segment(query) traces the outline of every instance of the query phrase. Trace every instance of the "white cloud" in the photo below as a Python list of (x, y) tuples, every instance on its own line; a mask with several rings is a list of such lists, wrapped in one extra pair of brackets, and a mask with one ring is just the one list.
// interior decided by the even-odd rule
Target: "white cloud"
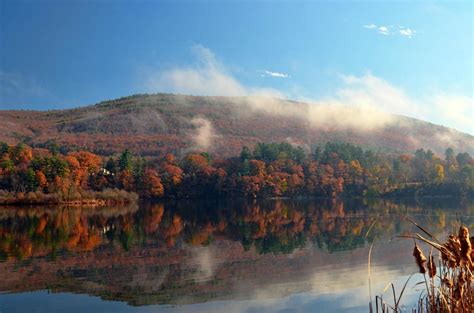
[(156, 90), (164, 91), (165, 90), (172, 93), (181, 93), (195, 95), (211, 95), (234, 96), (241, 96), (247, 94), (246, 89), (237, 80), (227, 73), (224, 67), (217, 60), (213, 53), (208, 49), (200, 45), (193, 46), (193, 51), (197, 57), (198, 63), (192, 67), (179, 67), (155, 73), (150, 73), (146, 82), (149, 90), (158, 91)]
[[(145, 73), (146, 79), (146, 87), (149, 92), (165, 92), (186, 94), (193, 95), (216, 96), (249, 96), (272, 97), (284, 97), (282, 93), (270, 88), (253, 88), (245, 86), (230, 74), (222, 63), (218, 61), (212, 51), (207, 48), (200, 45), (195, 45), (192, 49), (197, 58), (197, 62), (193, 66), (183, 67), (176, 67), (162, 71), (149, 70)], [(265, 71), (274, 75), (285, 75), (287, 74)]]
[(474, 135), (474, 99), (469, 97), (457, 95), (451, 95), (443, 93), (434, 96), (433, 101), (433, 107), (438, 116), (442, 116), (445, 121), (448, 125), (453, 125), (455, 128), (463, 130)]
[(407, 38), (411, 38), (417, 33), (416, 30), (415, 30), (401, 26), (394, 27), (393, 25), (385, 25), (387, 26), (382, 25), (378, 26), (374, 24), (367, 24), (369, 25), (364, 25), (363, 28), (364, 28), (375, 31), (379, 34), (384, 35), (400, 35)]
[(382, 26), (384, 25), (378, 26), (374, 24), (369, 24), (367, 25), (363, 25), (363, 28), (376, 31), (380, 34), (385, 35), (389, 35), (390, 33), (390, 29), (389, 31), (390, 26)]
[(385, 35), (389, 35), (390, 33), (389, 29), (385, 26), (381, 26), (378, 28), (378, 32), (381, 34)]
[[(341, 84), (329, 97), (317, 99), (300, 99), (313, 105), (306, 107), (296, 105), (292, 106), (275, 100), (257, 102), (253, 105), (254, 109), (274, 114), (288, 115), (308, 120), (311, 126), (327, 128), (353, 128), (361, 130), (370, 130), (391, 125), (400, 121), (392, 114), (406, 116), (444, 125), (467, 133), (474, 134), (474, 130), (471, 125), (474, 118), (474, 101), (472, 97), (444, 93), (437, 91), (432, 92), (428, 95), (417, 98), (411, 97), (403, 89), (367, 72), (367, 74), (361, 76), (341, 75)], [(434, 137), (442, 137), (444, 141), (453, 141), (458, 136), (447, 131), (437, 134), (433, 134)]]
[(289, 76), (289, 75), (285, 73), (275, 72), (267, 70), (265, 70), (261, 76), (264, 77), (269, 77), (284, 78), (288, 78)]
[[(336, 90), (332, 96), (311, 102), (317, 105), (310, 106), (306, 115), (312, 125), (326, 127), (353, 128), (365, 130), (371, 130), (389, 125), (397, 121), (392, 114), (407, 115), (413, 116), (421, 114), (419, 108), (413, 106), (413, 102), (402, 90), (393, 86), (387, 82), (369, 73), (360, 77), (341, 75), (342, 85)], [(413, 114), (407, 114), (409, 112)]]
[(195, 133), (191, 137), (193, 141), (194, 146), (192, 148), (200, 150), (208, 151), (215, 139), (219, 137), (213, 127), (210, 121), (202, 117), (196, 117), (191, 120), (191, 124), (195, 127)]
[(281, 101), (272, 97), (255, 97), (249, 100), (250, 109), (267, 114), (291, 116), (307, 122), (311, 127), (329, 129), (333, 128), (348, 129), (371, 130), (389, 125), (397, 121), (394, 116), (388, 113), (405, 115), (409, 112), (416, 117), (422, 114), (409, 97), (401, 90), (391, 85), (387, 82), (370, 74), (359, 77), (341, 75), (341, 84), (330, 97), (318, 99), (300, 99), (307, 104), (298, 104)]
[(348, 75), (343, 75), (341, 76), (344, 83), (343, 87), (337, 91), (337, 95), (340, 102), (354, 106), (370, 106), (392, 114), (407, 115), (407, 112), (411, 112), (410, 116), (418, 116), (424, 113), (421, 109), (413, 106), (413, 100), (408, 97), (403, 90), (392, 85), (386, 81), (371, 74), (369, 73), (359, 77)]
[[(407, 116), (444, 125), (472, 134), (474, 134), (472, 123), (474, 119), (474, 101), (473, 97), (445, 93), (440, 91), (434, 91), (427, 95), (416, 98), (411, 97), (402, 89), (380, 78), (369, 73), (362, 76), (346, 76), (342, 75), (343, 86), (337, 90), (333, 99), (336, 104), (340, 104), (361, 108), (365, 108), (366, 112), (374, 111), (385, 112), (392, 114)], [(373, 118), (377, 119), (383, 117), (373, 113), (364, 118), (373, 124), (378, 121), (369, 121)], [(390, 119), (384, 121), (389, 124)], [(447, 135), (443, 133), (443, 139)]]
[(403, 29), (405, 28), (401, 28), (400, 31), (399, 31), (402, 36), (407, 36), (405, 37), (411, 38), (415, 35), (416, 31), (412, 30), (409, 28)]
[[(279, 100), (288, 98), (286, 94), (270, 88), (258, 88), (245, 86), (230, 74), (209, 49), (197, 45), (194, 49), (198, 58), (197, 62), (194, 66), (173, 68), (165, 71), (151, 72), (147, 79), (149, 91), (154, 92), (167, 92), (200, 95), (233, 96), (248, 96), (247, 100), (236, 103), (235, 110), (243, 115), (248, 114), (249, 110), (269, 114), (290, 116), (304, 120), (310, 125), (315, 127), (338, 128), (354, 128), (362, 130), (371, 130), (389, 125), (397, 121), (391, 114), (403, 115), (440, 124), (473, 134), (474, 132), (470, 123), (473, 119), (473, 97), (453, 95), (435, 91), (424, 97), (412, 98), (402, 89), (370, 73), (361, 76), (341, 75), (341, 85), (337, 87), (331, 96), (317, 99), (302, 99), (297, 96), (293, 95), (294, 99), (305, 101), (311, 104), (293, 103)], [(197, 131), (193, 139), (195, 146), (204, 149), (209, 146), (216, 137), (213, 127), (207, 120), (202, 118), (193, 121)]]

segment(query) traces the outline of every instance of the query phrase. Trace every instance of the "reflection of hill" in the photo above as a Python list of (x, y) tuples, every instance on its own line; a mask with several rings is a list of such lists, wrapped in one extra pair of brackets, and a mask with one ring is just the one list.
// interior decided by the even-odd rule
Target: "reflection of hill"
[[(2, 289), (15, 292), (28, 290), (49, 289), (55, 292), (66, 292), (85, 293), (99, 296), (105, 299), (124, 301), (134, 305), (140, 305), (156, 303), (188, 303), (201, 302), (212, 299), (251, 298), (257, 292), (271, 289), (273, 298), (291, 293), (317, 290), (328, 293), (335, 288), (363, 285), (366, 279), (365, 264), (367, 256), (367, 248), (358, 248), (354, 252), (333, 254), (310, 248), (300, 250), (290, 255), (259, 254), (253, 249), (245, 251), (239, 243), (227, 240), (217, 239), (210, 249), (203, 248), (193, 249), (187, 246), (170, 251), (148, 246), (146, 250), (135, 248), (128, 252), (117, 253), (106, 248), (85, 255), (57, 259), (53, 264), (45, 259), (36, 259), (28, 264), (23, 264), (22, 270), (6, 275), (16, 265), (11, 261), (1, 263), (2, 282)], [(397, 248), (398, 256), (388, 252), (387, 246), (380, 246), (378, 262), (382, 268), (383, 275), (387, 270), (400, 271), (399, 262), (392, 262), (394, 257), (410, 265), (411, 255)], [(210, 263), (203, 263), (202, 260), (208, 252)], [(354, 278), (349, 282), (345, 281), (344, 274)], [(405, 247), (409, 250), (410, 243), (404, 242)], [(405, 273), (411, 272), (410, 268)]]
[[(394, 235), (413, 231), (413, 227), (397, 218), (395, 213), (408, 214), (437, 234), (457, 223), (456, 212), (461, 212), (465, 223), (472, 223), (473, 208), (463, 204), (463, 210), (440, 210), (433, 206), (428, 210), (415, 204), (387, 202), (345, 204), (341, 202), (280, 201), (249, 202), (188, 203), (184, 202), (146, 205), (139, 210), (116, 209), (115, 213), (75, 209), (56, 210), (36, 208), (32, 210), (0, 211), (0, 250), (5, 260), (0, 263), (0, 291), (15, 292), (44, 289), (92, 294), (107, 299), (124, 301), (136, 305), (156, 303), (191, 303), (217, 299), (252, 298), (256, 293), (271, 290), (271, 295), (276, 296), (297, 292), (316, 290), (321, 293), (362, 284), (366, 281), (367, 243), (378, 237), (374, 252), (374, 275), (391, 275), (402, 272), (406, 274), (412, 271), (411, 242), (404, 240), (389, 241)], [(372, 226), (368, 240), (364, 236)], [(377, 217), (380, 222), (372, 224)]]

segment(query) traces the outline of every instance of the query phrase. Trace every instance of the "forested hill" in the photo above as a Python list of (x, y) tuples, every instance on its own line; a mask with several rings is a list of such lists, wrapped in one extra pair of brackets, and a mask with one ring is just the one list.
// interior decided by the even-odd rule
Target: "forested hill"
[(406, 117), (362, 112), (344, 107), (329, 108), (323, 105), (265, 98), (245, 98), (209, 97), (157, 94), (153, 95), (136, 95), (75, 109), (46, 111), (0, 111), (0, 140), (13, 144), (21, 141), (31, 146), (48, 147), (53, 143), (67, 150), (85, 149), (101, 155), (110, 155), (128, 149), (139, 155), (163, 155), (169, 151), (179, 156), (194, 150), (208, 151), (224, 157), (238, 155), (244, 145), (251, 146), (258, 142), (288, 142), (314, 151), (314, 147), (328, 141), (352, 143), (363, 147), (387, 151), (412, 152), (418, 148), (430, 149), (442, 155), (447, 147), (462, 152), (474, 153), (474, 137), (445, 127)]

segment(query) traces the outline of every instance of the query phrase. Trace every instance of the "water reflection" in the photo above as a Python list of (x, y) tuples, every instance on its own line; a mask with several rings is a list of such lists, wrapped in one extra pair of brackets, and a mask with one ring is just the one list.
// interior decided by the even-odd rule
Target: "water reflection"
[[(368, 300), (367, 275), (368, 245), (375, 240), (373, 260), (373, 280), (380, 285), (391, 281), (400, 282), (415, 269), (410, 254), (412, 242), (402, 239), (392, 239), (397, 235), (416, 231), (411, 224), (399, 218), (398, 214), (406, 214), (439, 235), (457, 228), (461, 220), (470, 226), (474, 209), (471, 202), (461, 203), (440, 199), (419, 203), (407, 199), (395, 201), (316, 201), (312, 200), (220, 201), (183, 201), (108, 208), (53, 208), (41, 207), (19, 208), (0, 208), (0, 291), (11, 293), (42, 290), (99, 296), (102, 300), (118, 300), (133, 306), (155, 304), (180, 305), (179, 311), (194, 311), (203, 306), (209, 309), (218, 303), (223, 307), (236, 307), (236, 303), (228, 300), (240, 301), (241, 307), (235, 312), (248, 312), (257, 307), (271, 311), (286, 310), (288, 306), (301, 308), (337, 299), (338, 310), (345, 309), (365, 308)], [(22, 295), (0, 295), (6, 304)], [(109, 302), (99, 301), (102, 312), (113, 305)], [(172, 311), (177, 307), (159, 306), (159, 310)], [(125, 306), (125, 311), (140, 309)]]

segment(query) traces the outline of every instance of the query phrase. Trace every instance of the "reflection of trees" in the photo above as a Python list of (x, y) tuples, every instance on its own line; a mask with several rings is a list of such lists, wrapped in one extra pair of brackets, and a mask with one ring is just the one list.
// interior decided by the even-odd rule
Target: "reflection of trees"
[(0, 255), (4, 259), (10, 256), (22, 259), (34, 255), (49, 255), (54, 256), (58, 251), (63, 250), (74, 252), (83, 252), (92, 250), (103, 243), (105, 231), (116, 228), (114, 222), (118, 216), (122, 217), (131, 216), (137, 208), (133, 207), (112, 208), (97, 210), (98, 209), (58, 208), (51, 209), (42, 207), (27, 209), (10, 208), (0, 209)]
[(408, 201), (400, 202), (378, 200), (345, 202), (336, 200), (320, 201), (271, 200), (259, 201), (189, 202), (185, 201), (143, 205), (139, 210), (135, 208), (117, 207), (105, 209), (65, 208), (0, 209), (0, 258), (10, 258), (24, 259), (34, 256), (48, 255), (52, 256), (65, 251), (75, 253), (91, 251), (102, 246), (128, 251), (137, 246), (156, 245), (171, 247), (182, 245), (209, 245), (217, 236), (240, 242), (247, 249), (254, 249), (260, 253), (290, 253), (296, 249), (311, 245), (333, 252), (354, 249), (378, 238), (389, 239), (398, 234), (412, 231), (412, 225), (401, 220), (396, 214), (410, 215), (422, 225), (428, 225), (431, 231), (438, 233), (458, 227), (461, 214), (466, 225), (471, 223), (470, 215), (474, 212), (472, 203), (455, 204), (439, 200), (422, 204)]

